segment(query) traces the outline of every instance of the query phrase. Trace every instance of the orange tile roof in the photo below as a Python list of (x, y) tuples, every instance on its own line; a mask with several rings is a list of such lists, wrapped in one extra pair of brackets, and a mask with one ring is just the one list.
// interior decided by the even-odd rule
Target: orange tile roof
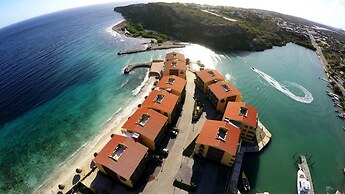
[[(185, 87), (187, 82), (186, 81), (186, 80), (177, 76), (173, 75), (171, 76), (163, 76), (161, 80), (158, 82), (156, 86), (161, 89), (170, 89), (177, 92), (177, 93), (181, 94)], [(175, 80), (170, 84), (168, 81), (170, 80)]]
[[(224, 151), (231, 154), (236, 155), (238, 147), (238, 144), (240, 136), (240, 129), (228, 123), (223, 121), (211, 120), (206, 120), (206, 121), (196, 141), (197, 144), (201, 144), (208, 145), (213, 147)], [(217, 138), (217, 133), (218, 135), (219, 128), (225, 128), (227, 131), (224, 141), (221, 140)]]
[(185, 61), (185, 56), (183, 54), (176, 52), (169, 52), (171, 53), (167, 53), (166, 56), (166, 61), (170, 61), (175, 60)]
[[(207, 83), (215, 80), (220, 81), (224, 81), (224, 77), (216, 70), (212, 69), (204, 69), (206, 70), (202, 70), (196, 73), (197, 77), (201, 77), (199, 78), (205, 83)], [(211, 72), (213, 73), (208, 73)]]
[[(175, 107), (178, 101), (179, 97), (166, 91), (162, 90), (156, 91), (158, 90), (153, 90), (155, 91), (152, 91), (142, 104), (141, 107), (144, 108), (150, 108), (168, 113), (169, 114), (171, 114)], [(163, 97), (163, 98), (160, 103), (156, 101), (157, 97), (159, 97), (159, 95)]]
[[(255, 128), (257, 127), (257, 120), (258, 114), (256, 108), (246, 103), (242, 102), (228, 102), (223, 118), (223, 121), (225, 118), (229, 118), (228, 119), (240, 122), (243, 122)], [(241, 110), (241, 107), (243, 107), (247, 109), (247, 115), (245, 116), (240, 114)]]
[(163, 69), (164, 65), (164, 62), (153, 62), (151, 63), (150, 72), (155, 72), (160, 74)]
[(181, 61), (167, 61), (163, 64), (165, 64), (164, 68), (167, 69), (177, 69), (186, 71), (187, 68), (185, 62)]
[[(135, 132), (141, 135), (146, 137), (151, 140), (154, 141), (166, 123), (168, 119), (167, 117), (161, 114), (154, 110), (147, 108), (139, 108), (125, 123), (122, 127), (123, 128), (129, 130), (127, 131)], [(149, 115), (149, 117), (145, 123), (144, 124), (140, 123), (139, 122), (143, 115)]]
[[(225, 81), (219, 81), (215, 83), (208, 86), (208, 87), (214, 94), (218, 99), (222, 99), (233, 96), (240, 96), (241, 94), (234, 86), (229, 83)], [(223, 85), (227, 86), (229, 90), (227, 92), (223, 87)]]
[[(114, 172), (118, 175), (123, 177), (128, 180), (129, 180), (139, 164), (145, 156), (148, 150), (148, 148), (139, 143), (136, 142), (131, 138), (118, 135), (114, 135), (111, 140), (107, 143), (95, 158), (94, 161), (108, 168)], [(117, 161), (116, 161), (108, 156), (112, 154), (119, 144), (125, 145), (126, 149), (122, 153)]]

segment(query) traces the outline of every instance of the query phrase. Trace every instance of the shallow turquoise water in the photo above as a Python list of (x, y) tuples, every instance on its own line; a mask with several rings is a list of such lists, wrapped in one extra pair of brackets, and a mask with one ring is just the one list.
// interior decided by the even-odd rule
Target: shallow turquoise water
[[(259, 154), (246, 154), (244, 168), (254, 189), (249, 193), (268, 191), (272, 193), (296, 193), (296, 173), (297, 168), (295, 162), (297, 158), (291, 157), (296, 153), (311, 156), (310, 164), (314, 163), (311, 169), (312, 176), (316, 193), (326, 193), (326, 187), (341, 189), (345, 188), (345, 180), (342, 170), (345, 164), (345, 134), (342, 128), (345, 122), (337, 117), (331, 100), (326, 94), (326, 83), (318, 78), (325, 77), (322, 67), (315, 53), (302, 47), (292, 44), (286, 46), (274, 48), (263, 52), (251, 53), (242, 53), (238, 55), (227, 56), (219, 62), (216, 68), (232, 82), (242, 92), (243, 100), (257, 107), (259, 111), (259, 118), (271, 132), (273, 136), (272, 141), (266, 149)], [(272, 86), (264, 79), (250, 69), (250, 67), (255, 67), (269, 75), (281, 84), (286, 81), (298, 84), (307, 89), (312, 95), (314, 100), (309, 104), (298, 102), (287, 96)], [(289, 89), (298, 96), (305, 96), (302, 91), (290, 85)]]

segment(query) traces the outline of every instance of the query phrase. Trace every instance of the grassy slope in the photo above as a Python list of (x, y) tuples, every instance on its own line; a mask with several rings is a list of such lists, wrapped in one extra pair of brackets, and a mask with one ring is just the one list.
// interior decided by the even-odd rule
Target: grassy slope
[[(289, 42), (294, 42), (306, 45), (307, 47), (311, 45), (308, 39), (288, 33), (279, 28), (271, 18), (262, 16), (252, 10), (238, 9), (227, 7), (217, 7), (217, 12), (225, 16), (236, 17), (237, 22), (228, 21), (220, 17), (209, 14), (201, 11), (201, 7), (197, 5), (173, 3), (150, 3), (148, 4), (138, 4), (115, 8), (115, 11), (122, 13), (126, 19), (130, 19), (133, 23), (138, 23), (142, 22), (147, 28), (169, 36), (169, 38), (198, 43), (214, 48), (232, 50), (263, 50), (271, 47), (275, 45), (283, 45)], [(236, 12), (234, 16), (234, 11)]]

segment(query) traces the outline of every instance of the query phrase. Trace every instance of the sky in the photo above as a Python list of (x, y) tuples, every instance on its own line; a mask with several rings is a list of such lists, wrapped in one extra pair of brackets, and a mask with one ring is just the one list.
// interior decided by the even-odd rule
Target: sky
[[(192, 2), (200, 4), (223, 5), (248, 8), (255, 8), (269, 10), (300, 17), (313, 21), (339, 28), (345, 29), (345, 0), (268, 0), (150, 0), (152, 1), (176, 2), (177, 1), (185, 3), (188, 2)], [(61, 10), (95, 4), (106, 3), (116, 3), (121, 2), (114, 0), (0, 0), (0, 28), (24, 20), (34, 17)], [(135, 2), (135, 0), (120, 0), (123, 2)], [(149, 0), (140, 0), (139, 2), (148, 2)]]

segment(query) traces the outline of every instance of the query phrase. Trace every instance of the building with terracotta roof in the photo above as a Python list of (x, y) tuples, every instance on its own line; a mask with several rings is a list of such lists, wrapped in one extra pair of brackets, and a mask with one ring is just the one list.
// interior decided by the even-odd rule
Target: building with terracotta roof
[(234, 86), (229, 83), (225, 81), (219, 81), (215, 83), (208, 86), (208, 89), (206, 94), (211, 103), (216, 109), (216, 110), (220, 112), (224, 112), (228, 101), (240, 102), (242, 98), (241, 94)]
[(94, 163), (99, 170), (110, 177), (116, 180), (121, 182), (130, 187), (133, 187), (133, 185), (138, 179), (142, 173), (145, 167), (147, 160), (147, 156), (148, 148), (141, 144), (135, 141), (131, 138), (118, 135), (114, 135), (111, 140), (107, 143), (94, 159)]
[(174, 51), (174, 52), (167, 53), (165, 59), (166, 57), (166, 61), (180, 61), (185, 62), (185, 56), (182, 54)]
[(258, 124), (258, 114), (256, 108), (246, 103), (242, 102), (228, 102), (226, 109), (224, 113), (223, 120), (231, 123), (237, 126), (241, 129), (241, 139), (247, 142), (251, 143), (255, 143), (256, 139), (256, 131)]
[(161, 80), (157, 83), (156, 87), (160, 89), (162, 89), (168, 91), (168, 92), (176, 95), (179, 96), (179, 103), (185, 96), (186, 89), (185, 91), (187, 81), (186, 80), (181, 78), (174, 75), (170, 76), (163, 76)]
[(206, 70), (202, 70), (196, 73), (196, 77), (195, 82), (196, 86), (204, 93), (206, 93), (209, 85), (214, 83), (218, 81), (223, 81), (225, 80), (223, 76), (216, 70), (210, 69), (204, 69)]
[(168, 123), (172, 123), (170, 122), (177, 116), (178, 102), (179, 98), (178, 96), (168, 92), (164, 90), (153, 90), (140, 106), (143, 108), (149, 108), (155, 110), (160, 113), (168, 117)]
[(223, 121), (210, 120), (206, 120), (206, 121), (198, 137), (197, 138), (195, 147), (194, 152), (194, 156), (205, 158), (210, 161), (223, 164), (227, 166), (232, 166), (235, 160), (239, 147), (240, 129), (233, 125)]
[(168, 121), (168, 117), (167, 117), (152, 109), (146, 108), (138, 108), (134, 113), (125, 123), (122, 128), (127, 130), (127, 132), (139, 134), (138, 138), (139, 142), (147, 147), (152, 150), (155, 150), (156, 146), (162, 141), (165, 133)]
[(163, 74), (164, 62), (163, 60), (154, 60), (151, 62), (150, 73), (149, 71), (149, 76), (155, 76), (161, 78)]
[(164, 70), (163, 74), (164, 76), (175, 75), (184, 79), (186, 79), (186, 72), (187, 68), (186, 66), (186, 62), (177, 60), (173, 61), (165, 61), (164, 66)]

